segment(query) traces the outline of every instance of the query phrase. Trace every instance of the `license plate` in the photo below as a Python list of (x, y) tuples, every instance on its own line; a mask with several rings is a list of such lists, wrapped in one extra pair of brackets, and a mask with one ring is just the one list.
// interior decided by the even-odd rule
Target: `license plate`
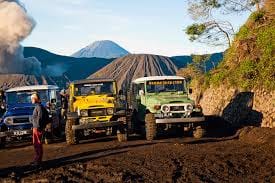
[(14, 131), (14, 135), (17, 135), (18, 136), (27, 134), (27, 131)]

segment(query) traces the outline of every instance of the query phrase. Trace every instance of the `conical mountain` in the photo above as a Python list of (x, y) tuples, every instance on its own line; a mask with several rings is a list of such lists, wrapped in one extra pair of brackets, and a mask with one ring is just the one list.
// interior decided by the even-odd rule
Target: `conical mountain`
[(116, 43), (112, 41), (108, 40), (104, 40), (100, 41), (97, 41), (83, 48), (72, 55), (73, 57), (80, 58), (91, 58), (93, 57), (110, 59), (108, 58), (118, 58), (129, 54), (129, 52), (120, 46)]
[(116, 80), (118, 84), (118, 89), (128, 87), (132, 80), (136, 79), (140, 77), (151, 76), (174, 75), (176, 74), (177, 68), (173, 62), (167, 57), (155, 55), (141, 54), (131, 54), (115, 60), (111, 63), (92, 75), (88, 78), (112, 78)]

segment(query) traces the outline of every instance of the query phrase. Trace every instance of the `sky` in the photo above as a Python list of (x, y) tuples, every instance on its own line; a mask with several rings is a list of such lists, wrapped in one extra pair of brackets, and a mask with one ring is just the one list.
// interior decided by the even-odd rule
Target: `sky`
[[(188, 36), (184, 33), (184, 29), (193, 22), (187, 11), (188, 5), (187, 0), (21, 0), (29, 14), (36, 22), (36, 26), (31, 35), (24, 40), (22, 44), (25, 46), (32, 46), (42, 48), (57, 54), (67, 55), (71, 55), (80, 49), (98, 40), (111, 40), (117, 43), (127, 50), (132, 53), (141, 53), (154, 54), (168, 56), (200, 54), (219, 52), (225, 50), (225, 47), (213, 47), (203, 44), (189, 41)], [(236, 31), (246, 20), (249, 14), (245, 13), (244, 14), (224, 17), (221, 14), (220, 18), (230, 20), (233, 24)]]

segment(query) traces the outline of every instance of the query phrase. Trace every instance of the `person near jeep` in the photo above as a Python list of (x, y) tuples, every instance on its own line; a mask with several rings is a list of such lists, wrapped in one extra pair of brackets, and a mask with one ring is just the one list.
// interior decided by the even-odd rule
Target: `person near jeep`
[(63, 125), (64, 123), (65, 122), (67, 118), (68, 106), (68, 101), (66, 93), (67, 92), (63, 89), (60, 93), (61, 99), (61, 118)]
[(6, 98), (5, 94), (3, 90), (0, 90), (0, 117), (2, 117), (6, 110), (6, 105), (5, 107), (6, 103)]
[(35, 93), (31, 96), (31, 100), (32, 102), (35, 106), (33, 113), (33, 118), (32, 122), (33, 126), (33, 141), (35, 153), (34, 161), (31, 163), (34, 165), (40, 165), (42, 161), (43, 154), (43, 150), (42, 141), (43, 131), (45, 128), (47, 124), (48, 117), (48, 113), (44, 106), (41, 103), (41, 101), (39, 95)]

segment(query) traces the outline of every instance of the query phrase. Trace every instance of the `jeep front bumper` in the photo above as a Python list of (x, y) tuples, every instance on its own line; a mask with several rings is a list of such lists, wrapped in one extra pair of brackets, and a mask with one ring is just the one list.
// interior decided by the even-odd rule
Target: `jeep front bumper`
[(6, 137), (6, 133), (4, 132), (0, 132), (0, 138), (5, 137)]
[[(28, 129), (24, 130), (11, 130), (4, 132), (2, 132), (3, 134), (3, 136), (11, 137), (15, 137), (26, 136), (32, 135), (33, 132), (32, 129)], [(1, 137), (1, 132), (0, 134)]]
[(203, 122), (205, 121), (205, 117), (191, 117), (189, 118), (170, 118), (156, 119), (156, 123), (159, 124), (168, 124), (183, 123), (196, 123)]
[(120, 121), (114, 121), (100, 122), (96, 122), (92, 121), (94, 122), (83, 123), (78, 125), (74, 125), (72, 126), (72, 130), (77, 130), (90, 129), (97, 128), (112, 127), (116, 126), (125, 125), (124, 122)]

